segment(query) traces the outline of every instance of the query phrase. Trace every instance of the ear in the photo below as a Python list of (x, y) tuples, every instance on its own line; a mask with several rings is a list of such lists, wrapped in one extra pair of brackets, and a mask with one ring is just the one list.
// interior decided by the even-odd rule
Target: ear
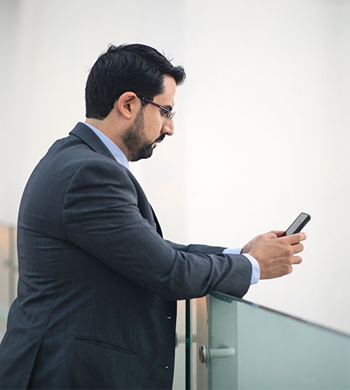
[(134, 113), (139, 110), (139, 105), (141, 104), (137, 101), (139, 100), (137, 96), (134, 92), (124, 92), (115, 103), (114, 108), (117, 108), (120, 114), (126, 119), (131, 119)]

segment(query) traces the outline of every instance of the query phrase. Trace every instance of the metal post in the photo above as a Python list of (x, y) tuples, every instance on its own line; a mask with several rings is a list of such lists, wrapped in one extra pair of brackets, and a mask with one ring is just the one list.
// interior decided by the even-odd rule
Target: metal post
[(186, 390), (190, 390), (191, 388), (191, 311), (190, 300), (186, 300), (185, 319), (186, 347), (185, 352), (186, 350), (185, 363), (186, 381), (185, 386)]

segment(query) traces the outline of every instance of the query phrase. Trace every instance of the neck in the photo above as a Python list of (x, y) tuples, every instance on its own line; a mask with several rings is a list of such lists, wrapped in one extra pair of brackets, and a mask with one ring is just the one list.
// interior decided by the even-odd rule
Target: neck
[(117, 145), (127, 158), (129, 162), (130, 160), (128, 150), (122, 140), (121, 133), (120, 129), (119, 129), (115, 126), (106, 118), (102, 120), (101, 120), (94, 118), (86, 118), (85, 123), (89, 124), (93, 126), (104, 134), (113, 142)]

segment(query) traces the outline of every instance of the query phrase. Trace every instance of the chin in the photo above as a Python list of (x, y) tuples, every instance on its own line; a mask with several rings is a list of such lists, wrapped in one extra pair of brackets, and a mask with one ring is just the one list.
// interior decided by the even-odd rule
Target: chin
[(142, 159), (147, 159), (151, 157), (153, 153), (153, 147), (151, 146), (152, 147), (145, 148), (139, 151), (139, 153), (130, 160), (133, 162), (138, 161)]

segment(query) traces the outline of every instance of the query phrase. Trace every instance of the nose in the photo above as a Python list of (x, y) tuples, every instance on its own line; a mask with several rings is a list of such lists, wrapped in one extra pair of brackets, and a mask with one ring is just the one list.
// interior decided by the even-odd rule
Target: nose
[(163, 124), (162, 128), (161, 133), (170, 136), (174, 134), (174, 120), (172, 119), (171, 121), (167, 121)]

